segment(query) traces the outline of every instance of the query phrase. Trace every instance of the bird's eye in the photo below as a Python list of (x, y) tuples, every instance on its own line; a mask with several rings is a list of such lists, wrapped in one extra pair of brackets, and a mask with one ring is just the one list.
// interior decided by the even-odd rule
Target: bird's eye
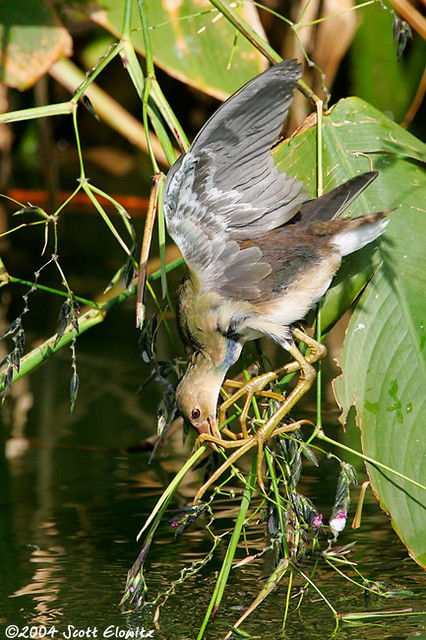
[(201, 413), (200, 409), (198, 408), (193, 408), (191, 412), (191, 417), (193, 420), (197, 420), (200, 417)]

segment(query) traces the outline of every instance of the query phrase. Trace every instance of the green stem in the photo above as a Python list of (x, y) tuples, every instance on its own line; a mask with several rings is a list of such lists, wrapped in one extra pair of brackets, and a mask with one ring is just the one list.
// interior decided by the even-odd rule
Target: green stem
[(131, 40), (131, 26), (132, 10), (133, 0), (125, 0), (124, 12), (122, 32), (122, 40)]
[(119, 234), (102, 206), (95, 196), (94, 191), (89, 183), (85, 179), (82, 183), (82, 187), (84, 191), (94, 206), (101, 216), (110, 231), (114, 237), (123, 249), (127, 256), (131, 256), (131, 252), (130, 250)]
[(145, 84), (144, 76), (132, 43), (126, 40), (123, 40), (120, 55), (123, 61), (123, 63), (130, 77), (138, 95), (141, 100), (143, 96)]
[(148, 0), (137, 0), (137, 3), (139, 11), (139, 15), (141, 22), (143, 41), (144, 41), (146, 64), (147, 76), (152, 78), (155, 77), (155, 73), (154, 66), (152, 50), (151, 41), (147, 19), (147, 8), (149, 3)]
[(135, 241), (135, 231), (130, 221), (130, 217), (127, 212), (120, 203), (107, 193), (93, 185), (90, 185), (90, 189), (93, 193), (102, 197), (110, 203), (115, 208), (117, 212), (120, 216), (129, 235), (133, 242)]
[(166, 508), (187, 472), (196, 464), (205, 452), (208, 446), (207, 444), (202, 444), (186, 462), (173, 479), (162, 494), (160, 498), (157, 502), (144, 525), (137, 535), (137, 541), (149, 528), (148, 537), (150, 534), (152, 529), (156, 528)]
[(160, 259), (161, 281), (162, 295), (163, 299), (166, 298), (168, 291), (166, 268), (166, 233), (165, 220), (163, 208), (163, 196), (164, 178), (158, 182), (158, 194), (157, 217), (158, 231), (159, 253)]
[[(61, 339), (55, 347), (56, 334), (50, 337), (40, 345), (33, 349), (22, 358), (19, 371), (15, 371), (13, 377), (13, 383), (32, 371), (54, 354), (67, 345), (73, 340), (73, 328), (70, 324), (65, 331)], [(113, 295), (109, 292), (110, 297), (102, 303), (98, 303), (76, 296), (75, 299), (82, 302), (93, 308), (83, 313), (79, 319), (79, 334), (81, 334), (104, 320), (110, 309), (136, 293), (136, 285), (126, 289), (120, 289), (116, 295)], [(34, 286), (41, 290), (50, 292), (63, 297), (67, 297), (67, 293), (48, 288), (48, 287), (9, 276), (9, 281), (27, 286), (33, 287)], [(167, 265), (167, 271), (174, 269), (182, 264), (182, 258), (178, 258)], [(153, 282), (157, 280), (161, 277), (161, 270), (159, 269), (148, 277), (148, 282)], [(0, 394), (3, 389), (5, 374), (5, 368), (0, 373)]]
[(282, 629), (284, 630), (286, 626), (289, 610), (291, 595), (292, 590), (293, 578), (294, 572), (292, 564), (291, 566), (286, 593), (285, 607), (284, 612), (283, 618)]
[(68, 115), (74, 113), (77, 106), (70, 101), (67, 102), (39, 107), (35, 107), (16, 111), (13, 111), (0, 115), (0, 124), (6, 124), (19, 121), (30, 120), (37, 118), (61, 115)]
[[(120, 52), (121, 48), (121, 43), (115, 43), (109, 50), (106, 55), (97, 62), (96, 67), (84, 75), (80, 84), (74, 92), (70, 103), (76, 104), (84, 94), (89, 86), (92, 85), (95, 79), (110, 63)], [(81, 74), (83, 73), (68, 60), (62, 60), (61, 68), (66, 74), (70, 73), (71, 76), (75, 78), (76, 74)]]
[(85, 174), (84, 164), (81, 144), (78, 126), (77, 117), (77, 108), (73, 112), (73, 124), (77, 153), (79, 162), (80, 174), (78, 181), (82, 188), (84, 188), (84, 184), (86, 179)]
[(316, 161), (317, 165), (317, 197), (322, 196), (323, 192), (323, 148), (322, 131), (323, 109), (323, 104), (321, 100), (316, 101), (317, 119), (317, 127), (316, 132), (317, 136), (316, 145), (316, 151), (317, 157)]
[(313, 435), (318, 439), (333, 445), (360, 458), (366, 462), (387, 472), (394, 475), (403, 480), (425, 491), (426, 491), (426, 486), (425, 486), (394, 469), (378, 461), (343, 444), (328, 437), (324, 432), (321, 427), (317, 426)]
[(211, 4), (215, 6), (230, 23), (257, 49), (272, 63), (280, 62), (282, 58), (251, 26), (248, 22), (247, 22), (233, 10), (225, 0), (210, 0)]
[(282, 498), (280, 494), (278, 483), (274, 467), (272, 463), (272, 457), (266, 447), (264, 452), (266, 461), (269, 472), (272, 489), (276, 503), (279, 522), (281, 535), (281, 539), (283, 554), (285, 558), (289, 558), (289, 553), (288, 549), (287, 542), (285, 535), (286, 528), (283, 516)]
[(337, 612), (330, 602), (323, 593), (317, 586), (300, 568), (295, 565), (294, 568), (319, 595), (320, 597), (330, 609), (332, 613), (335, 620), (335, 626), (334, 633), (336, 632), (339, 626), (339, 618)]
[(248, 480), (245, 487), (238, 514), (222, 566), (216, 584), (215, 588), (198, 635), (196, 640), (201, 640), (203, 637), (208, 624), (211, 618), (212, 614), (215, 615), (220, 605), (232, 566), (233, 561), (244, 524), (245, 524), (247, 511), (250, 505), (256, 479), (256, 468), (257, 456), (254, 456), (252, 462), (249, 473)]
[[(26, 286), (55, 295), (66, 298), (68, 297), (68, 293), (57, 289), (36, 283), (36, 282), (24, 280), (13, 276), (9, 276), (8, 282), (21, 285)], [(78, 296), (74, 296), (75, 300), (81, 304), (91, 307), (95, 309), (102, 309), (101, 305), (91, 300)]]
[[(357, 11), (368, 6), (372, 5), (377, 3), (377, 0), (369, 0), (365, 2), (350, 7), (348, 7), (343, 10), (328, 14), (324, 17), (312, 20), (308, 22), (301, 23), (300, 21), (303, 17), (303, 14), (297, 24), (293, 23), (291, 24), (292, 28), (295, 32), (317, 25), (343, 15), (347, 15), (350, 11)], [(306, 8), (308, 8), (310, 4), (306, 3)]]
[[(153, 100), (158, 107), (164, 119), (174, 136), (182, 152), (186, 152), (189, 148), (189, 142), (187, 137), (169, 104), (162, 91), (161, 88), (156, 79), (152, 81), (151, 96)], [(173, 156), (170, 163), (171, 165), (175, 161), (176, 157), (173, 151)], [(168, 151), (164, 148), (165, 154)], [(158, 137), (160, 138), (159, 134), (157, 133)]]
[[(211, 4), (215, 6), (230, 23), (259, 51), (273, 64), (275, 64), (282, 61), (282, 57), (251, 27), (251, 25), (240, 16), (223, 0), (210, 0)], [(297, 82), (298, 89), (316, 105), (318, 98), (312, 90), (302, 79)]]
[[(144, 42), (146, 59), (146, 74), (149, 81), (149, 89), (144, 106), (144, 111), (147, 111), (157, 135), (160, 140), (170, 165), (175, 161), (176, 157), (171, 143), (165, 131), (162, 123), (156, 112), (148, 102), (148, 93), (170, 129), (183, 152), (187, 151), (189, 147), (188, 140), (180, 124), (165, 97), (156, 79), (149, 26), (147, 20), (147, 12), (148, 0), (138, 0), (138, 5)], [(155, 174), (159, 169), (154, 167)]]

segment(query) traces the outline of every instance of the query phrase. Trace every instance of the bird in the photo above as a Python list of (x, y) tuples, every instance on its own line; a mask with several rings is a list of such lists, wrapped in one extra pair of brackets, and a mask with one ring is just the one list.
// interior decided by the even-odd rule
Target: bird
[[(180, 412), (199, 434), (199, 440), (216, 447), (236, 448), (219, 472), (256, 445), (259, 451), (257, 474), (262, 489), (261, 455), (264, 444), (276, 433), (293, 428), (280, 426), (283, 417), (313, 383), (316, 374), (313, 364), (325, 355), (325, 346), (311, 338), (297, 325), (325, 294), (344, 257), (372, 242), (382, 234), (388, 222), (385, 212), (376, 212), (353, 218), (338, 217), (378, 175), (374, 170), (359, 174), (320, 197), (312, 199), (301, 181), (276, 168), (271, 150), (279, 137), (301, 75), (301, 66), (296, 60), (285, 60), (271, 67), (251, 80), (224, 102), (196, 135), (188, 151), (173, 164), (166, 177), (163, 194), (163, 207), (168, 232), (180, 250), (188, 270), (177, 292), (177, 320), (189, 357), (188, 367), (176, 390), (176, 402)], [(229, 368), (237, 361), (246, 342), (266, 335), (294, 358), (284, 371), (300, 371), (299, 382), (284, 400), (275, 414), (253, 433), (249, 433), (243, 419), (241, 433), (237, 435), (218, 426), (217, 411), (219, 394)], [(235, 395), (247, 394), (247, 399), (262, 391), (277, 375), (272, 372), (250, 379)], [(297, 345), (300, 340), (310, 348), (305, 357)]]

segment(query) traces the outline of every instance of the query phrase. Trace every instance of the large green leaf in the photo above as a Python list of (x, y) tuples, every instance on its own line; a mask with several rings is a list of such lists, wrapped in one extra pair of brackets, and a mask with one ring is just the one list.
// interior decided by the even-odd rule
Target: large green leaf
[[(345, 414), (353, 404), (357, 412), (357, 422), (360, 427), (364, 453), (420, 483), (426, 484), (426, 458), (425, 435), (426, 413), (426, 253), (425, 249), (426, 227), (426, 181), (419, 168), (402, 161), (397, 161), (385, 177), (385, 188), (404, 194), (403, 207), (393, 215), (386, 242), (382, 245), (383, 264), (370, 283), (356, 308), (347, 331), (342, 359), (343, 376), (336, 381), (336, 392)], [(372, 465), (368, 465), (367, 469), (375, 492), (383, 509), (390, 514), (393, 526), (413, 557), (426, 568), (426, 492)]]
[[(345, 214), (356, 215), (393, 208), (400, 205), (405, 212), (408, 189), (406, 171), (415, 171), (419, 185), (424, 184), (424, 174), (421, 166), (426, 164), (425, 147), (421, 142), (396, 124), (379, 111), (358, 98), (348, 98), (339, 102), (322, 118), (322, 146), (324, 191), (327, 191), (357, 174), (374, 168), (380, 172), (379, 176), (351, 206)], [(377, 247), (370, 245), (346, 259), (325, 299), (322, 314), (323, 329), (327, 330), (339, 319), (359, 293), (382, 259)], [(277, 147), (276, 156), (278, 167), (303, 180), (311, 194), (315, 196), (317, 177), (317, 127), (310, 127)], [(394, 212), (390, 227), (392, 228), (401, 212)], [(395, 172), (402, 178), (395, 181)]]
[[(240, 34), (237, 38), (236, 31), (229, 22), (214, 9), (208, 0), (182, 0), (178, 3), (167, 0), (152, 0), (144, 5), (149, 25), (155, 62), (169, 74), (198, 89), (222, 99), (231, 94), (266, 67), (266, 61)], [(122, 35), (124, 0), (100, 0), (103, 11), (93, 13), (91, 17), (118, 36)], [(144, 45), (135, 1), (134, 6), (132, 26), (132, 42), (139, 51), (144, 52)], [(257, 30), (263, 34), (257, 11), (250, 3), (245, 3), (240, 7), (243, 17)]]
[(4, 0), (0, 4), (0, 36), (2, 44), (0, 55), (0, 81), (10, 87), (25, 89), (33, 85), (59, 57), (71, 55), (72, 49), (72, 41), (70, 35), (59, 23), (54, 11), (45, 0), (16, 0), (8, 2)]
[[(345, 417), (351, 406), (355, 405), (364, 454), (422, 484), (426, 484), (426, 450), (424, 433), (426, 421), (426, 179), (425, 171), (426, 151), (422, 143), (368, 104), (358, 99), (351, 98), (340, 102), (325, 116), (322, 127), (325, 186), (327, 190), (358, 172), (368, 170), (371, 162), (380, 173), (379, 177), (350, 208), (354, 214), (397, 207), (390, 215), (390, 222), (384, 237), (374, 251), (369, 246), (349, 258), (338, 279), (326, 297), (323, 311), (324, 323), (327, 327), (334, 323), (369, 277), (375, 273), (358, 302), (347, 332), (341, 365), (344, 374), (336, 381), (335, 389)], [(369, 463), (367, 468), (373, 488), (383, 509), (390, 514), (393, 526), (413, 557), (426, 567), (426, 492), (399, 478), (391, 472), (385, 472)], [(316, 174), (315, 141), (316, 129), (310, 127), (279, 147), (277, 157), (280, 167), (304, 180), (314, 194)]]
[(393, 24), (395, 16), (393, 12), (384, 10), (383, 6), (378, 3), (374, 3), (368, 7), (364, 7), (359, 27), (349, 53), (351, 63), (349, 68), (351, 87), (354, 94), (364, 99), (386, 113), (391, 113), (398, 122), (402, 120), (415, 96), (424, 71), (426, 51), (426, 43), (420, 35), (414, 34), (414, 38), (409, 43), (400, 60), (397, 59), (396, 49), (392, 36)]

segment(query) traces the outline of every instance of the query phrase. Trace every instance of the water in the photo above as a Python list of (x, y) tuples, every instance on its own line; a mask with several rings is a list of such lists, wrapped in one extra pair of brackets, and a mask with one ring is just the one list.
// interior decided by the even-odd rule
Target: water
[[(196, 639), (230, 535), (225, 536), (212, 561), (197, 575), (178, 587), (162, 607), (158, 623), (153, 622), (154, 606), (139, 613), (122, 613), (118, 607), (128, 571), (140, 550), (136, 535), (162, 491), (188, 455), (178, 432), (160, 452), (153, 464), (148, 465), (149, 451), (128, 452), (129, 448), (155, 432), (155, 407), (160, 395), (154, 386), (138, 394), (138, 388), (144, 374), (137, 349), (137, 332), (129, 331), (123, 340), (123, 327), (131, 327), (133, 310), (130, 304), (80, 340), (78, 350), (80, 392), (75, 412), (70, 415), (68, 392), (70, 375), (69, 356), (65, 351), (21, 383), (3, 409), (4, 456), (0, 459), (0, 628), (4, 638), (18, 630), (23, 638), (33, 635), (61, 638), (82, 637), (148, 637), (171, 640)], [(411, 609), (413, 613), (426, 610), (425, 574), (409, 557), (371, 496), (365, 507), (361, 530), (343, 532), (339, 545), (358, 541), (350, 556), (365, 577), (385, 583), (394, 593), (394, 597), (366, 599), (362, 591), (322, 564), (314, 575), (317, 584), (338, 612)], [(295, 575), (286, 634), (280, 631), (286, 594), (286, 578), (242, 627), (258, 638), (321, 639), (330, 637), (335, 624), (329, 610), (314, 590), (305, 593), (300, 608), (296, 608), (305, 581)], [(189, 503), (202, 479), (202, 470), (189, 474), (158, 532), (147, 563), (151, 599), (179, 576), (180, 569), (203, 558), (213, 543), (203, 518), (176, 540), (167, 521), (174, 509)], [(268, 552), (252, 562), (233, 570), (220, 611), (206, 635), (209, 640), (221, 638), (255, 597), (273, 568), (273, 558)], [(341, 623), (337, 639), (399, 639), (424, 635), (424, 618), (413, 615), (394, 616), (357, 626)], [(329, 515), (334, 495), (337, 467), (333, 461), (324, 461), (319, 472), (308, 465), (301, 488)], [(213, 530), (217, 536), (231, 530), (237, 507), (237, 501), (221, 497), (216, 506)], [(266, 546), (263, 521), (248, 532), (249, 553), (256, 553)], [(307, 560), (300, 568), (309, 575), (313, 565)], [(242, 559), (247, 554), (242, 543), (237, 556)]]

